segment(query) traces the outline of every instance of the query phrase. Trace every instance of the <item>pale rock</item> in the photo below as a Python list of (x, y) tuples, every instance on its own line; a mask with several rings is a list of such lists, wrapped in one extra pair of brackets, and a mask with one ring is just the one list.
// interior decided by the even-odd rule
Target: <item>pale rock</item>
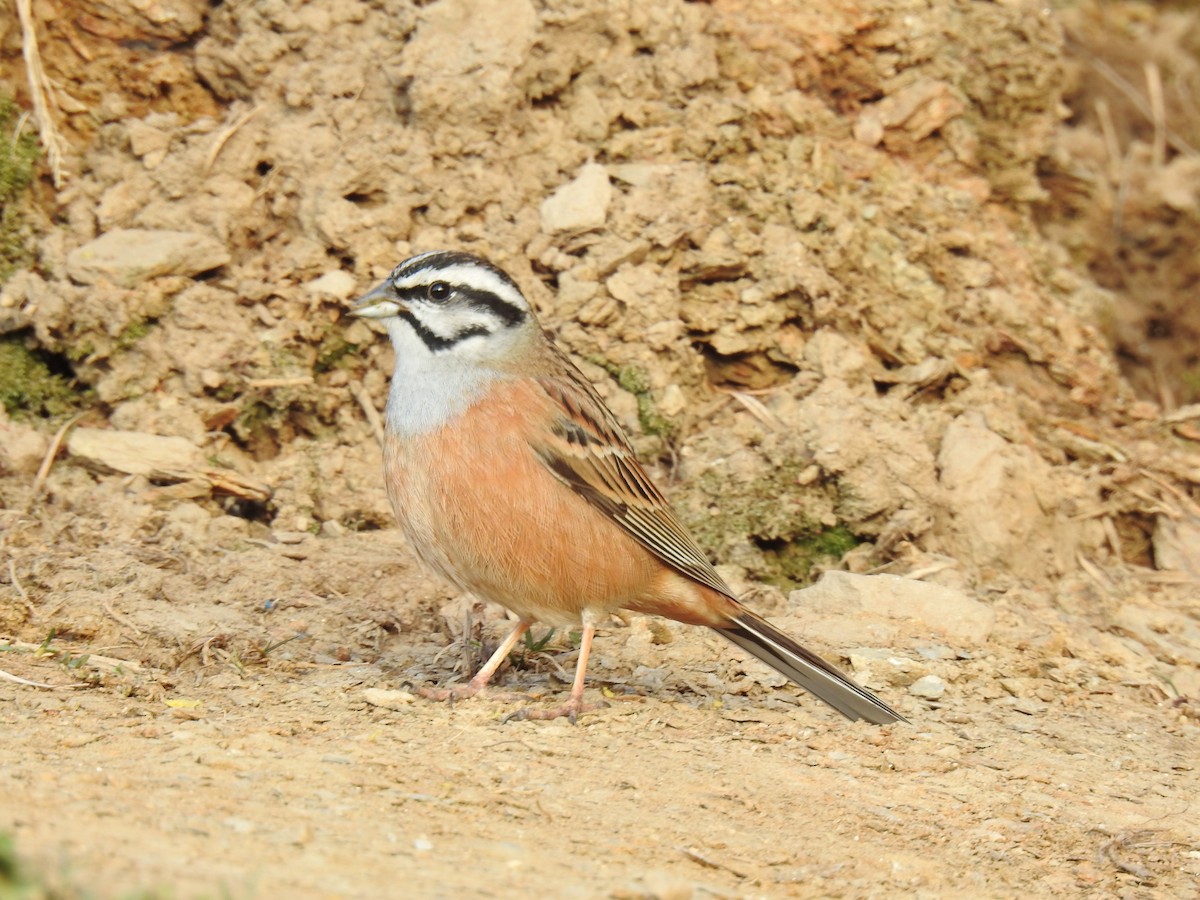
[(581, 278), (573, 270), (568, 270), (561, 273), (559, 277), (558, 290), (556, 294), (556, 310), (560, 316), (573, 316), (583, 307), (596, 296), (600, 287), (594, 278)]
[(665, 417), (672, 418), (682, 413), (687, 405), (687, 398), (679, 384), (671, 383), (665, 387), (658, 403), (658, 409)]
[(398, 690), (387, 690), (376, 688), (368, 688), (363, 691), (363, 698), (369, 705), (392, 710), (401, 710), (413, 704), (416, 697), (410, 692)]
[(909, 692), (914, 695), (925, 699), (934, 700), (940, 699), (945, 694), (946, 686), (943, 680), (935, 675), (926, 675), (913, 682), (909, 687)]
[(679, 338), (683, 330), (683, 324), (677, 319), (670, 319), (652, 324), (644, 330), (643, 335), (645, 342), (650, 349), (658, 351), (669, 350)]
[(122, 287), (130, 288), (147, 279), (165, 275), (192, 276), (227, 264), (231, 258), (225, 247), (208, 235), (192, 232), (127, 229), (114, 229), (69, 253), (67, 260), (68, 275), (77, 283), (94, 284), (106, 281)]
[(1111, 616), (1111, 626), (1116, 633), (1135, 640), (1157, 658), (1178, 663), (1186, 662), (1194, 666), (1200, 666), (1200, 625), (1192, 615), (1143, 601), (1123, 603)]
[(3, 406), (0, 406), (0, 472), (6, 471), (20, 474), (33, 475), (38, 471), (49, 447), (49, 437), (36, 429), (21, 422), (10, 421), (5, 414)]
[(306, 290), (313, 293), (330, 295), (340, 300), (345, 300), (355, 293), (358, 281), (349, 273), (339, 268), (328, 272), (305, 285)]
[(609, 117), (595, 92), (585, 86), (575, 90), (575, 97), (568, 114), (574, 129), (582, 140), (603, 140), (607, 135), (608, 131)]
[(921, 662), (885, 649), (867, 648), (856, 648), (846, 651), (845, 655), (850, 661), (851, 667), (865, 681), (872, 685), (908, 686), (927, 674), (927, 668)]
[(583, 166), (575, 179), (561, 186), (541, 204), (542, 229), (549, 233), (584, 231), (603, 227), (612, 195), (612, 189), (606, 169), (598, 164), (590, 163)]
[(146, 205), (146, 198), (153, 195), (155, 187), (152, 178), (144, 173), (139, 173), (108, 188), (101, 197), (94, 211), (101, 229), (108, 230), (133, 222), (134, 218)]
[(613, 165), (610, 170), (613, 177), (624, 183), (635, 187), (644, 188), (670, 177), (671, 171), (671, 166), (660, 163), (625, 163)]
[(88, 428), (75, 428), (67, 440), (68, 452), (86, 466), (102, 473), (116, 472), (154, 477), (185, 478), (206, 464), (201, 449), (184, 437)]
[(859, 386), (869, 384), (875, 365), (868, 348), (862, 342), (848, 338), (832, 329), (824, 328), (817, 330), (805, 345), (803, 352), (805, 362), (827, 379), (838, 378), (850, 385)]
[(860, 575), (838, 571), (828, 571), (816, 584), (789, 595), (790, 603), (829, 617), (851, 617), (861, 620), (888, 619), (906, 624), (902, 631), (912, 635), (934, 633), (961, 645), (976, 646), (986, 642), (995, 622), (994, 610), (956, 589), (890, 575)]
[(320, 532), (322, 536), (329, 538), (340, 538), (345, 537), (348, 531), (346, 527), (336, 520), (327, 520), (322, 522)]
[(1074, 558), (1072, 543), (1076, 531), (1069, 522), (1054, 520), (1053, 511), (1059, 505), (1049, 464), (1028, 447), (1011, 443), (991, 428), (982, 413), (972, 412), (958, 416), (946, 429), (936, 461), (941, 483), (946, 492), (953, 519), (944, 526), (952, 555), (979, 567), (995, 566), (1017, 574), (1038, 575), (1055, 565), (1065, 565)]
[(142, 159), (145, 166), (149, 169), (156, 168), (164, 159), (168, 151), (171, 139), (170, 134), (140, 120), (133, 120), (128, 127), (130, 148), (135, 155)]
[(1177, 519), (1161, 514), (1157, 518), (1152, 540), (1155, 568), (1162, 570), (1172, 570), (1186, 573), (1194, 579), (1200, 579), (1200, 518), (1186, 515)]
[[(408, 93), (416, 120), (439, 124), (450, 123), (483, 129), (492, 124), (510, 128), (517, 99), (525, 100), (525, 91), (512, 89), (515, 74), (529, 59), (538, 35), (539, 14), (531, 0), (491, 0), (485, 4), (469, 0), (443, 0), (418, 7), (418, 26), (405, 45), (398, 76), (412, 78)], [(358, 4), (342, 4), (348, 8)]]

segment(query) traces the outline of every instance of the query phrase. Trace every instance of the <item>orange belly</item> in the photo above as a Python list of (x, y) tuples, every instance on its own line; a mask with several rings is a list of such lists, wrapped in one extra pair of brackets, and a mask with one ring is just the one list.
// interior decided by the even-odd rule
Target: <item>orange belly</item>
[(385, 452), (385, 480), (396, 516), (412, 547), (426, 564), (462, 589), (505, 606), (522, 617), (560, 626), (578, 624), (585, 610), (597, 617), (623, 607), (658, 612), (655, 598), (684, 591), (698, 601), (700, 586), (668, 569), (657, 557), (558, 479), (539, 461), (526, 436), (548, 416), (545, 397), (525, 381), (498, 384), (487, 400), (438, 429), (414, 438), (388, 437)]

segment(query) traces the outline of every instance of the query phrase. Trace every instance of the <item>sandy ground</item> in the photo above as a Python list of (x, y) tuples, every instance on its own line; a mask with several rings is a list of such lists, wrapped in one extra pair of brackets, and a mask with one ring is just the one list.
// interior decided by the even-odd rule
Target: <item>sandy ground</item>
[[(174, 896), (511, 896), (536, 891), (575, 896), (1010, 896), (1036, 885), (1035, 894), (1194, 897), (1200, 866), (1194, 810), (1196, 720), (1169, 697), (1152, 653), (1138, 641), (1093, 628), (1068, 611), (1081, 597), (1027, 597), (1026, 602), (1059, 611), (1029, 615), (1010, 597), (987, 649), (928, 663), (950, 686), (942, 701), (929, 704), (884, 683), (879, 690), (913, 722), (884, 728), (846, 722), (701, 630), (671, 625), (668, 644), (648, 640), (644, 619), (600, 637), (590, 697), (612, 704), (569, 724), (501, 720), (526, 702), (547, 702), (566, 689), (570, 650), (506, 673), (499, 690), (527, 692), (534, 700), (478, 698), (451, 706), (413, 697), (407, 688), (453, 678), (460, 654), (430, 622), (457, 625), (463, 610), (435, 585), (415, 570), (399, 537), (391, 531), (228, 550), (103, 541), (104, 522), (50, 515), (46, 524), (14, 523), (29, 543), (15, 557), (19, 571), (54, 589), (27, 588), (26, 645), (4, 648), (4, 671), (54, 688), (0, 683), (4, 746), (2, 825), (42, 873), (109, 897), (150, 889)], [(1113, 594), (1140, 593), (1162, 641), (1182, 638), (1191, 592), (1125, 584)], [(891, 652), (920, 661), (930, 632), (916, 623)], [(485, 631), (494, 640), (504, 629), (493, 615)]]

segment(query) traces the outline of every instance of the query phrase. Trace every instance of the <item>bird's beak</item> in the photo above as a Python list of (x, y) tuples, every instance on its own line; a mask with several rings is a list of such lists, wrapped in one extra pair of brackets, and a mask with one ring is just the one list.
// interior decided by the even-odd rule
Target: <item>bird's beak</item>
[(352, 315), (365, 318), (380, 319), (396, 316), (406, 311), (407, 307), (397, 299), (389, 283), (385, 281), (357, 300), (349, 312)]

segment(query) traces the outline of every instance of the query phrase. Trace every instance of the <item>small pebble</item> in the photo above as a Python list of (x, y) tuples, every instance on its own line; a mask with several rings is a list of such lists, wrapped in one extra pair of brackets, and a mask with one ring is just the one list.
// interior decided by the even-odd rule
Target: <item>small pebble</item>
[(410, 705), (415, 701), (415, 697), (411, 692), (396, 690), (387, 690), (375, 688), (370, 688), (363, 691), (363, 698), (370, 705), (395, 710), (401, 709)]
[(926, 675), (913, 682), (909, 687), (909, 692), (917, 696), (932, 700), (940, 699), (945, 694), (946, 686), (942, 679), (935, 675)]

